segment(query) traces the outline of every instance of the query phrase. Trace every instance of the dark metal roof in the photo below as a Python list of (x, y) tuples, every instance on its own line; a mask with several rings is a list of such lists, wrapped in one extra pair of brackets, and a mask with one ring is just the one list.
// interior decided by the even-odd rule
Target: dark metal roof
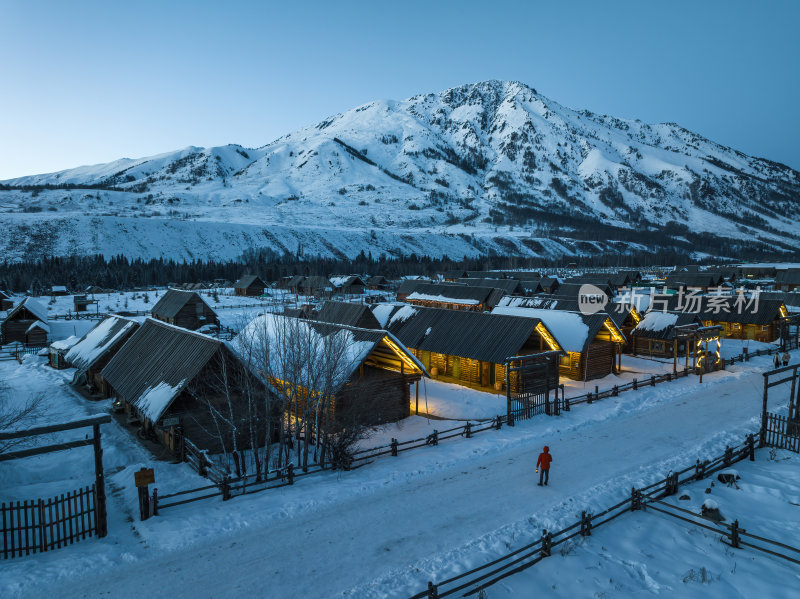
[(186, 304), (195, 297), (205, 304), (205, 302), (200, 295), (193, 291), (181, 290), (170, 288), (165, 293), (153, 307), (151, 314), (166, 318), (174, 318)]
[(392, 314), (396, 315), (400, 310), (411, 315), (404, 318), (389, 316), (386, 328), (408, 347), (423, 351), (427, 351), (502, 364), (506, 357), (517, 355), (534, 332), (539, 320), (530, 318), (492, 315), (487, 313), (407, 306), (397, 306)]
[(376, 275), (374, 276), (370, 276), (366, 281), (366, 285), (388, 285), (388, 280), (384, 276), (380, 275)]
[(244, 289), (248, 288), (255, 283), (259, 287), (266, 288), (267, 286), (261, 278), (256, 275), (243, 275), (239, 280), (234, 283), (233, 287), (237, 289)]
[(713, 273), (703, 272), (673, 272), (666, 275), (665, 285), (670, 288), (687, 287), (713, 287), (718, 285), (721, 281), (721, 277)]
[(287, 281), (286, 286), (288, 288), (293, 288), (301, 286), (304, 281), (306, 277), (301, 275), (294, 275)]
[(464, 285), (482, 287), (495, 288), (503, 290), (504, 294), (512, 294), (524, 292), (520, 282), (515, 279), (502, 279), (480, 278), (460, 278), (457, 282)]
[[(413, 293), (436, 298), (440, 297), (443, 299), (427, 299), (427, 297), (419, 298), (420, 301), (440, 301), (445, 303), (451, 300), (455, 303), (470, 302), (475, 302), (490, 307), (494, 307), (504, 294), (503, 290), (492, 287), (487, 287), (471, 286), (460, 284), (443, 284), (432, 284), (416, 289)], [(415, 301), (410, 293), (406, 301)]]
[(779, 285), (783, 285), (787, 284), (794, 285), (800, 284), (800, 269), (796, 268), (788, 268), (788, 269), (777, 270), (775, 277), (775, 284)]
[(610, 297), (613, 295), (611, 288), (607, 284), (587, 283), (566, 282), (559, 285), (555, 294), (562, 297), (568, 297), (578, 301), (580, 290), (583, 284), (592, 284), (599, 288)]
[(370, 329), (381, 329), (380, 324), (366, 304), (359, 304), (346, 302), (330, 301), (326, 301), (320, 310), (317, 317), (317, 321)]
[(82, 337), (65, 355), (65, 359), (74, 367), (83, 371), (87, 370), (106, 355), (108, 351), (134, 333), (139, 326), (138, 322), (118, 315), (111, 315), (104, 319)]
[(579, 311), (577, 298), (562, 297), (554, 295), (539, 294), (533, 297), (507, 296), (501, 299), (498, 305), (503, 306), (521, 307), (525, 308), (546, 309), (572, 311)]
[(409, 294), (414, 292), (418, 286), (423, 285), (431, 285), (433, 281), (422, 279), (404, 279), (399, 285), (397, 293), (400, 294)]
[(102, 375), (118, 394), (133, 405), (143, 410), (151, 420), (156, 421), (168, 407), (169, 401), (160, 410), (148, 411), (148, 407), (140, 402), (149, 392), (160, 386), (169, 387), (172, 391), (170, 402), (199, 374), (201, 370), (222, 347), (222, 343), (216, 339), (148, 318), (102, 370)]
[(463, 270), (452, 270), (444, 272), (443, 276), (446, 279), (457, 279), (466, 277), (468, 275), (467, 271)]
[[(748, 304), (748, 300), (739, 299), (739, 295), (711, 296), (697, 296), (695, 299), (674, 295), (669, 297), (667, 304), (668, 310), (691, 312), (696, 313), (702, 321), (723, 322), (744, 324), (767, 325), (772, 324), (781, 317), (780, 312), (784, 304), (782, 300), (765, 298), (760, 295), (757, 302), (753, 300), (752, 304)], [(650, 307), (655, 310), (662, 307), (658, 304)]]

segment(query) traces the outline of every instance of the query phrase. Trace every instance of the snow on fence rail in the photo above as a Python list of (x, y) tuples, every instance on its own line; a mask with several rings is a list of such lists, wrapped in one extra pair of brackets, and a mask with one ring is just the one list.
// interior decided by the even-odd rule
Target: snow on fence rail
[[(748, 458), (753, 462), (756, 444), (754, 434), (750, 434), (741, 445), (726, 448), (723, 454), (711, 460), (696, 460), (695, 464), (676, 472), (670, 472), (665, 478), (639, 489), (633, 488), (629, 497), (595, 515), (583, 511), (579, 520), (556, 532), (544, 530), (540, 538), (501, 557), (445, 580), (436, 583), (429, 581), (426, 589), (414, 595), (409, 599), (437, 599), (460, 593), (464, 596), (470, 596), (551, 556), (553, 548), (577, 536), (591, 536), (592, 530), (615, 519), (626, 512), (650, 509), (666, 513), (666, 510), (656, 508), (652, 504), (667, 505), (659, 499), (676, 494), (681, 485), (703, 479), (740, 461)], [(800, 554), (800, 549), (773, 540), (747, 533), (748, 537), (758, 540), (765, 544), (784, 549), (792, 555), (782, 554), (776, 551), (741, 541), (743, 533), (737, 522), (728, 526), (728, 534), (734, 547), (747, 546), (800, 564), (794, 553)], [(718, 532), (723, 532), (719, 529), (692, 522)], [(696, 519), (704, 519), (691, 512)]]

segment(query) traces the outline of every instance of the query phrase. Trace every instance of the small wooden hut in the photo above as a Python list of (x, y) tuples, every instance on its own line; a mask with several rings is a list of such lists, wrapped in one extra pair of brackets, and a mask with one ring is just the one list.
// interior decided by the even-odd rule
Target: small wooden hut
[(152, 315), (155, 319), (191, 330), (196, 330), (205, 325), (212, 324), (219, 324), (218, 316), (214, 311), (202, 298), (197, 292), (193, 291), (170, 288), (165, 293), (153, 307)]
[(41, 303), (27, 296), (26, 298), (9, 311), (0, 328), (2, 335), (2, 343), (7, 344), (15, 342), (26, 344), (45, 344), (47, 340), (47, 334), (49, 330), (47, 326), (48, 316), (47, 309)]
[(257, 297), (263, 295), (267, 286), (261, 278), (256, 275), (244, 275), (239, 280), (234, 283), (234, 293), (236, 296)]

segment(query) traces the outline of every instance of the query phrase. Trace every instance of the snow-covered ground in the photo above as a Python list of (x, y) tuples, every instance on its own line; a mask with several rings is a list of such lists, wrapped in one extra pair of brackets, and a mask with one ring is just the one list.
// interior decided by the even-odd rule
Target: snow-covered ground
[[(494, 558), (537, 537), (541, 530), (571, 523), (582, 508), (596, 512), (622, 498), (631, 488), (662, 478), (671, 469), (720, 453), (726, 443), (739, 442), (757, 426), (763, 370), (771, 363), (764, 357), (706, 377), (701, 386), (695, 376), (577, 407), (559, 417), (541, 417), (509, 427), (401, 454), (398, 458), (384, 457), (351, 472), (328, 472), (300, 479), (294, 486), (222, 501), (217, 498), (164, 510), (160, 516), (139, 523), (133, 472), (143, 466), (154, 466), (159, 494), (206, 483), (185, 465), (160, 461), (140, 446), (130, 430), (114, 422), (103, 427), (109, 501), (109, 535), (45, 554), (4, 562), (0, 588), (2, 597), (69, 597), (169, 595), (228, 596), (235, 594), (275, 597), (405, 597), (422, 589), (428, 579), (439, 580)], [(51, 496), (93, 482), (91, 451), (78, 449), (0, 464), (1, 500)], [(54, 372), (33, 356), (21, 365), (0, 362), (0, 376), (18, 391), (47, 390), (48, 421), (62, 421), (104, 411), (108, 402), (89, 403), (65, 385), (71, 371)], [(555, 457), (549, 488), (537, 488), (533, 476), (535, 457), (543, 444), (550, 444)], [(448, 423), (414, 417), (397, 426), (392, 436), (409, 439)], [(778, 409), (786, 403), (787, 390), (776, 388), (769, 407)]]

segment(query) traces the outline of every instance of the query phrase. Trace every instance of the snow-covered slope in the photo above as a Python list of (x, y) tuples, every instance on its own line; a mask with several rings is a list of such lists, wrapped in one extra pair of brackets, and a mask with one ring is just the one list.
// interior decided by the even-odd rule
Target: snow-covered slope
[[(545, 256), (672, 245), (701, 251), (704, 232), (735, 241), (750, 240), (763, 247), (788, 248), (800, 233), (800, 173), (782, 165), (724, 147), (671, 123), (653, 125), (568, 109), (518, 82), (487, 81), (405, 100), (371, 102), (253, 150), (234, 145), (206, 149), (194, 147), (139, 160), (123, 159), (107, 164), (9, 180), (0, 186), (0, 246), (10, 259), (50, 253), (94, 253), (151, 256), (232, 258), (249, 248), (269, 247), (278, 252), (353, 256), (359, 252), (463, 256), (491, 252)], [(597, 222), (616, 228), (598, 230)]]

